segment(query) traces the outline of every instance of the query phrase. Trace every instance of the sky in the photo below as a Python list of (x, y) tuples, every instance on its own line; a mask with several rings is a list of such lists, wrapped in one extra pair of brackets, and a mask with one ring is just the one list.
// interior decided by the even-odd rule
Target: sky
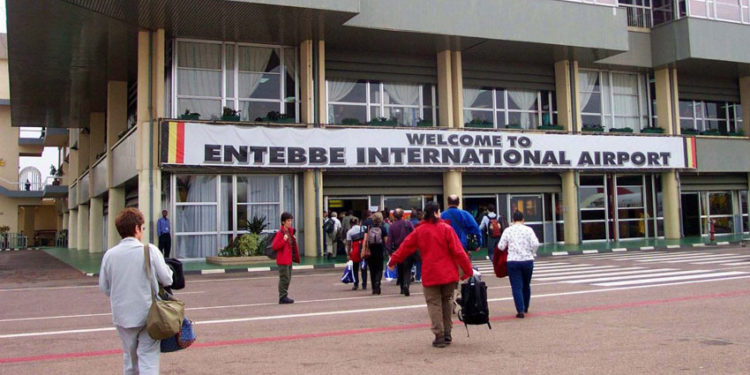
[[(58, 162), (57, 148), (47, 147), (44, 151), (42, 157), (19, 157), (19, 170), (29, 166), (35, 166), (41, 173), (43, 182), (49, 174), (50, 165), (55, 165), (57, 168)], [(0, 33), (7, 33), (6, 16), (5, 0), (0, 0)]]

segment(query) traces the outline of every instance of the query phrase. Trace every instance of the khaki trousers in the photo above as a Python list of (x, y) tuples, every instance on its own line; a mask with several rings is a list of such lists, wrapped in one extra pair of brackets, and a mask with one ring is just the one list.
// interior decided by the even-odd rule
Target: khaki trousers
[(452, 323), (453, 293), (457, 286), (457, 282), (446, 284), (434, 286), (423, 287), (424, 294), (427, 306), (428, 314), (431, 321), (431, 330), (435, 335), (442, 336), (446, 334), (450, 334), (452, 329)]
[(278, 288), (279, 300), (287, 296), (292, 274), (292, 265), (278, 265), (279, 279)]

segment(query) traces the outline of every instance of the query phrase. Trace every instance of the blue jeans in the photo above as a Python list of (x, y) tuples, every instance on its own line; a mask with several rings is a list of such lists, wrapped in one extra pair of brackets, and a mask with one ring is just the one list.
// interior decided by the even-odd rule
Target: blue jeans
[(534, 264), (532, 259), (527, 261), (507, 261), (507, 271), (511, 286), (513, 296), (517, 313), (523, 313), (528, 312), (531, 291), (530, 290), (530, 285)]

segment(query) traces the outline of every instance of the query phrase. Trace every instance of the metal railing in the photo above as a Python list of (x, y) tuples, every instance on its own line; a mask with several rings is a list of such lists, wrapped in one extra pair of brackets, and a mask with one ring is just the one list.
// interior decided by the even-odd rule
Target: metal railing
[(618, 0), (562, 0), (565, 1), (590, 4), (608, 6), (616, 7), (618, 4)]
[(44, 181), (31, 183), (30, 182), (28, 190), (26, 187), (25, 182), (17, 181), (11, 181), (0, 177), (0, 185), (3, 185), (10, 190), (15, 191), (42, 191), (46, 186), (59, 185), (61, 181), (61, 177), (53, 176), (47, 176)]
[(622, 3), (620, 3), (620, 8), (626, 9), (628, 26), (634, 27), (649, 28), (653, 27), (652, 9), (647, 6), (640, 6)]
[(5, 233), (0, 233), (0, 249), (25, 249), (27, 246), (27, 237), (20, 233), (7, 232)]
[(56, 233), (55, 242), (55, 247), (60, 248), (67, 248), (68, 244), (68, 230), (61, 230), (63, 231), (59, 231)]

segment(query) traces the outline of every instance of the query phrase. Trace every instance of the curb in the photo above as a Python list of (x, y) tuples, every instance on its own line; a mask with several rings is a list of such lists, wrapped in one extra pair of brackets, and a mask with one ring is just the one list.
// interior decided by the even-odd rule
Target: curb
[(14, 251), (33, 250), (41, 250), (41, 248), (36, 247), (34, 248), (6, 248), (0, 249), (0, 251)]
[[(541, 257), (551, 257), (573, 255), (600, 254), (618, 252), (650, 251), (658, 251), (678, 249), (684, 247), (680, 245), (668, 245), (664, 246), (647, 246), (628, 248), (599, 249), (595, 249), (572, 251), (561, 251), (553, 252), (550, 254), (538, 255)], [(708, 243), (697, 243), (690, 245), (685, 245), (684, 248), (713, 247), (736, 245), (740, 245), (745, 241), (720, 241), (722, 242)]]
[[(214, 274), (237, 273), (265, 272), (278, 270), (278, 266), (265, 266), (261, 267), (235, 268), (220, 269), (194, 270), (184, 271), (184, 275), (199, 275)], [(344, 268), (347, 263), (337, 263), (335, 264), (325, 264), (303, 265), (293, 266), (293, 270), (306, 270), (331, 269)]]

